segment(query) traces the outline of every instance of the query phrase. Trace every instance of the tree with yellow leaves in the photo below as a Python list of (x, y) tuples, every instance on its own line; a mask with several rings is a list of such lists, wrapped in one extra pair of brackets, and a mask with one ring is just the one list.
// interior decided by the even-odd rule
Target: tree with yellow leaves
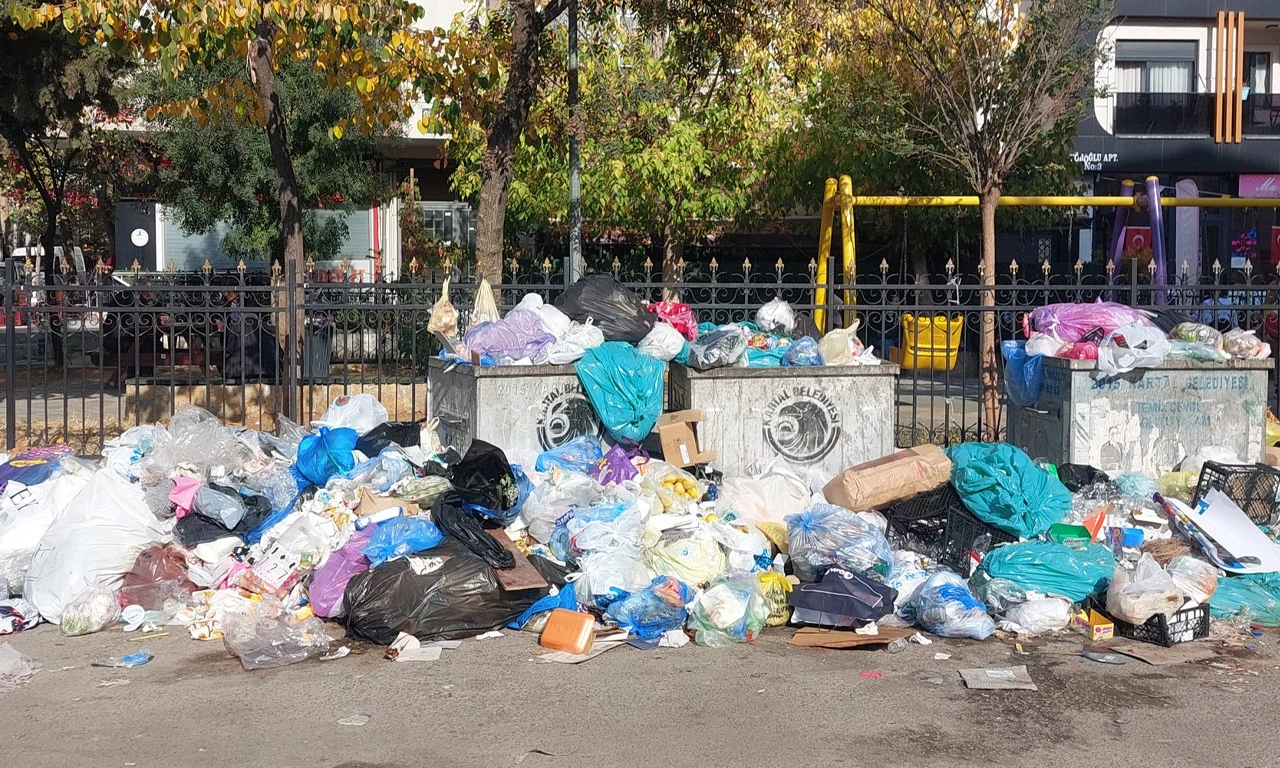
[(226, 61), (243, 62), (249, 77), (226, 77), (196, 96), (160, 107), (165, 113), (197, 118), (232, 115), (265, 128), (278, 183), (277, 194), (284, 239), (284, 261), (300, 268), (304, 261), (303, 212), (276, 81), (276, 69), (285, 61), (301, 63), (323, 73), (329, 85), (347, 87), (359, 96), (359, 108), (331, 129), (338, 140), (346, 130), (365, 130), (412, 117), (414, 93), (403, 85), (416, 73), (414, 62), (425, 41), (411, 26), (421, 15), (421, 9), (407, 0), (202, 0), (79, 0), (10, 8), (11, 16), (26, 29), (56, 24), (81, 37), (85, 44), (98, 43), (117, 55), (158, 67), (163, 77), (172, 82), (189, 70), (216, 71)]

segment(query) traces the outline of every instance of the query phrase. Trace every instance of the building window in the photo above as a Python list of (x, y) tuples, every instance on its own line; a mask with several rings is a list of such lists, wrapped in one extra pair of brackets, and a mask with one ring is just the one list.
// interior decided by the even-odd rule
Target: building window
[(1196, 91), (1196, 42), (1118, 41), (1116, 45), (1116, 92), (1121, 93), (1192, 93)]
[(1245, 71), (1246, 85), (1250, 90), (1250, 95), (1269, 94), (1269, 76), (1271, 64), (1270, 53), (1266, 52), (1245, 52), (1245, 59), (1246, 66)]

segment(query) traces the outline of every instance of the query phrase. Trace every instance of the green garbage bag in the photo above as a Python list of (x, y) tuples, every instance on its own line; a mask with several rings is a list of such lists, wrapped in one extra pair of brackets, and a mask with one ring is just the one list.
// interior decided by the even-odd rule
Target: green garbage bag
[(582, 359), (574, 366), (589, 400), (609, 433), (617, 440), (642, 441), (653, 429), (662, 409), (665, 363), (642, 354), (633, 346), (624, 342), (607, 342), (598, 347), (588, 350)]
[(976, 593), (985, 594), (987, 584), (997, 579), (1006, 580), (1029, 592), (1038, 592), (1079, 602), (1106, 589), (1115, 571), (1116, 563), (1112, 553), (1103, 546), (1091, 543), (1080, 546), (1041, 541), (1028, 541), (996, 548), (984, 557), (971, 582)]
[(967, 509), (981, 520), (1004, 531), (1027, 539), (1036, 537), (1061, 520), (1071, 509), (1071, 493), (1055, 476), (1038, 466), (1020, 449), (1008, 444), (965, 443), (948, 448), (947, 454), (952, 463), (952, 485), (959, 493)]
[(1210, 614), (1217, 619), (1228, 618), (1247, 612), (1250, 621), (1261, 626), (1270, 627), (1280, 626), (1280, 574), (1268, 573), (1221, 577), (1210, 601)]

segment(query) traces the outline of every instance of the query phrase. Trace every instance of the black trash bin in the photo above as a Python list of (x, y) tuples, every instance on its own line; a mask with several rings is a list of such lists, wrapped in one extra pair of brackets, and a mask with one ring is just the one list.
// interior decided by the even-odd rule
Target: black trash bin
[(302, 363), (302, 378), (307, 381), (322, 381), (328, 378), (330, 362), (332, 358), (334, 332), (332, 324), (326, 319), (307, 318), (304, 339), (304, 351)]

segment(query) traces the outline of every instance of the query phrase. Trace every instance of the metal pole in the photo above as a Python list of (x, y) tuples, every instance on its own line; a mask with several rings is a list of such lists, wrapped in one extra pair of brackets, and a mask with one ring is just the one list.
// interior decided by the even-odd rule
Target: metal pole
[(566, 283), (571, 284), (581, 277), (584, 271), (581, 238), (582, 219), (581, 200), (581, 172), (580, 139), (581, 124), (579, 106), (580, 99), (578, 73), (578, 0), (570, 0), (568, 10), (568, 84), (567, 102), (569, 114), (569, 268), (566, 273)]
[(15, 306), (17, 294), (15, 283), (17, 272), (14, 259), (11, 255), (5, 262), (5, 299), (6, 345), (5, 367), (6, 375), (6, 450), (12, 450), (16, 445), (16, 370), (15, 357), (16, 335), (16, 310)]

